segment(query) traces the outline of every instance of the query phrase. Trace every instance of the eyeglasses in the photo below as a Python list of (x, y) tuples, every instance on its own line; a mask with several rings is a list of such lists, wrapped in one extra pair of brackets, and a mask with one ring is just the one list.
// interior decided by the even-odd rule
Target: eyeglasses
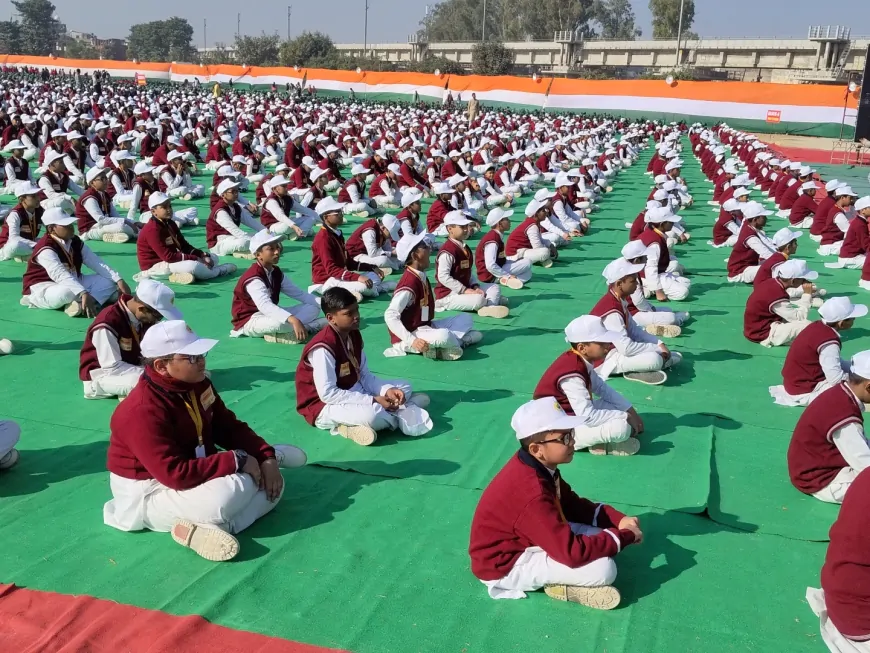
[(176, 357), (173, 357), (174, 360), (187, 360), (192, 366), (206, 359), (207, 354), (197, 355), (185, 355), (177, 354)]
[(559, 443), (565, 446), (567, 446), (575, 441), (575, 434), (573, 428), (572, 430), (565, 432), (562, 436), (558, 438), (541, 441), (537, 444), (555, 443)]

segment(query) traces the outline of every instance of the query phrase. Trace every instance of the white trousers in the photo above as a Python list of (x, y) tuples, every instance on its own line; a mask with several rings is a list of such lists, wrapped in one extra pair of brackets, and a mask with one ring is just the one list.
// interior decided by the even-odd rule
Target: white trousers
[(532, 276), (532, 271), (531, 269), (533, 261), (524, 258), (520, 260), (508, 261), (503, 265), (501, 267), (505, 272), (518, 278), (525, 283), (530, 280)]
[(337, 179), (334, 179), (328, 182), (327, 182), (324, 188), (326, 191), (331, 192), (337, 190), (341, 186), (341, 182)]
[[(329, 430), (335, 435), (338, 425), (359, 426), (366, 426), (376, 431), (396, 429), (399, 425), (396, 416), (375, 402), (368, 404), (328, 404), (322, 409), (315, 422), (315, 426), (320, 429)], [(400, 389), (405, 394), (406, 400), (412, 396), (412, 388), (406, 381), (397, 380), (393, 381), (386, 381), (380, 391), (382, 395), (388, 388), (394, 387)], [(358, 382), (351, 390), (358, 392), (366, 392)]]
[(228, 235), (218, 235), (216, 245), (209, 249), (210, 253), (220, 256), (226, 256), (231, 255), (236, 252), (243, 252), (248, 253), (250, 245), (250, 236), (236, 237)]
[(814, 613), (819, 617), (822, 639), (831, 653), (870, 653), (870, 641), (858, 641), (849, 639), (843, 636), (829, 619), (823, 590), (814, 588), (807, 588), (806, 599)]
[(188, 260), (172, 263), (162, 262), (157, 264), (148, 270), (141, 273), (136, 277), (143, 278), (150, 278), (159, 280), (168, 277), (172, 274), (188, 273), (193, 274), (196, 279), (201, 280), (205, 280), (214, 278), (220, 275), (222, 266), (219, 263), (219, 258), (214, 255), (209, 255), (214, 264), (212, 268), (199, 261)]
[(5, 245), (0, 250), (0, 261), (9, 260), (16, 257), (29, 257), (32, 253), (32, 247), (28, 244), (23, 239), (10, 237)]
[(640, 311), (633, 316), (634, 321), (640, 326), (644, 327), (650, 325), (680, 325), (687, 319), (688, 313), (684, 312), (676, 312), (669, 308), (665, 307), (656, 306), (654, 311)]
[(115, 207), (127, 210), (129, 209), (132, 203), (133, 199), (133, 192), (124, 192), (122, 193), (117, 193), (113, 199), (113, 204)]
[(831, 244), (824, 245), (820, 245), (817, 251), (818, 254), (824, 256), (831, 256), (835, 255), (839, 256), (840, 251), (844, 241), (841, 240)]
[(451, 310), (458, 311), (476, 311), (485, 306), (495, 306), (500, 305), (501, 295), (501, 291), (500, 284), (480, 284), (480, 288), (484, 291), (484, 294), (459, 294), (453, 293), (441, 299), (436, 299), (435, 304), (435, 313)]
[(401, 207), (401, 194), (397, 192), (392, 196), (376, 196), (372, 199), (377, 207), (383, 209), (393, 209)]
[[(181, 228), (188, 225), (196, 224), (198, 216), (198, 211), (197, 207), (189, 207), (173, 212), (171, 219)], [(147, 211), (140, 214), (139, 220), (142, 224), (146, 224), (151, 220), (152, 216), (151, 211)]]
[(368, 216), (373, 214), (374, 211), (368, 203), (364, 201), (359, 201), (359, 202), (347, 204), (343, 209), (344, 215), (355, 214), (360, 214), (364, 213)]
[(260, 490), (251, 476), (245, 473), (238, 473), (214, 479), (192, 489), (179, 491), (160, 485), (144, 498), (144, 524), (147, 529), (159, 532), (169, 532), (176, 520), (185, 519), (199, 525), (214, 527), (235, 534), (244, 530), (277, 506), (278, 501), (270, 502), (265, 491)]
[(394, 270), (401, 269), (402, 265), (395, 257), (388, 254), (383, 254), (375, 256), (369, 256), (365, 254), (360, 254), (353, 259), (357, 262), (372, 265), (382, 268), (390, 268)]
[[(459, 348), (463, 346), (463, 337), (473, 329), (473, 321), (470, 315), (464, 313), (439, 320), (433, 320), (430, 326), (421, 327), (412, 333), (413, 337), (426, 341), (434, 349), (448, 348)], [(386, 357), (391, 357), (421, 353), (409, 346), (399, 342), (383, 352)]]
[(226, 162), (222, 160), (214, 160), (216, 161), (211, 161), (205, 164), (205, 169), (211, 171), (216, 171), (220, 168), (224, 166)]
[(631, 356), (626, 356), (613, 348), (608, 354), (604, 361), (596, 370), (599, 376), (605, 380), (615, 374), (623, 374), (633, 372), (647, 372), (667, 369), (681, 363), (682, 355), (676, 352), (671, 352), (671, 355), (666, 362), (658, 351), (651, 351)]
[[(866, 256), (864, 255), (860, 255), (852, 258), (838, 258), (837, 268), (846, 269), (861, 269), (864, 264)], [(826, 264), (827, 268), (832, 264)]]
[[(594, 587), (612, 585), (616, 578), (617, 568), (613, 558), (602, 558), (577, 568), (571, 568), (552, 559), (540, 547), (534, 546), (526, 549), (517, 560), (508, 575), (496, 581), (482, 581), (488, 588), (490, 597), (496, 599), (518, 599), (526, 597), (526, 592), (535, 591), (547, 585), (556, 584), (587, 587)], [(570, 527), (575, 534), (592, 536), (599, 533), (602, 529), (581, 524), (571, 523)]]
[(132, 239), (136, 239), (136, 233), (133, 228), (124, 222), (119, 221), (108, 225), (95, 225), (88, 231), (80, 236), (83, 241), (92, 240), (101, 240), (104, 235), (110, 234), (125, 233)]
[(771, 325), (769, 336), (759, 344), (763, 346), (768, 347), (780, 346), (789, 344), (812, 322), (804, 320), (803, 321), (779, 323), (775, 323)]
[(714, 244), (712, 240), (708, 241), (708, 244), (715, 248), (732, 247), (736, 244), (738, 234), (732, 234), (725, 242), (719, 245)]
[(533, 264), (536, 263), (542, 263), (551, 259), (551, 254), (549, 248), (545, 247), (540, 248), (526, 249), (519, 249), (515, 255), (507, 257), (509, 261), (528, 261)]
[(74, 199), (68, 195), (58, 195), (52, 198), (48, 198), (40, 202), (40, 206), (45, 210), (52, 208), (64, 208), (66, 212), (72, 214), (74, 210), (73, 206), (74, 204)]
[[(310, 235), (315, 224), (315, 219), (312, 217), (308, 217), (300, 215), (292, 218), (295, 224), (303, 233), (303, 237), (306, 237)], [(271, 234), (278, 235), (287, 235), (293, 231), (292, 227), (288, 224), (281, 222), (277, 222), (268, 228)]]
[[(241, 335), (260, 338), (277, 333), (293, 333), (293, 327), (284, 320), (278, 320), (257, 311), (239, 331), (231, 331), (231, 336), (237, 336)], [(319, 320), (320, 310), (318, 306), (307, 304), (300, 304), (295, 306), (282, 308), (298, 319), (306, 328)]]
[(344, 281), (334, 278), (330, 278), (321, 285), (316, 285), (309, 286), (308, 291), (311, 293), (315, 292), (322, 294), (327, 290), (334, 287), (339, 287), (344, 288), (352, 292), (356, 292), (368, 297), (377, 297), (382, 291), (386, 291), (388, 287), (378, 275), (373, 272), (365, 272), (361, 275), (369, 278), (372, 282), (372, 287), (370, 288), (364, 283), (360, 281)]
[[(576, 426), (574, 430), (575, 438), (574, 446), (577, 451), (601, 444), (621, 442), (627, 440), (631, 435), (632, 430), (627, 420), (627, 413), (620, 417), (609, 420), (599, 425), (586, 425)], [(599, 398), (593, 400), (593, 405), (596, 410), (618, 410), (618, 408), (606, 401)]]
[(16, 422), (9, 420), (0, 420), (0, 458), (4, 457), (15, 447), (19, 440), (21, 431), (20, 427)]
[(126, 397), (137, 384), (142, 374), (142, 370), (132, 371), (120, 374), (114, 374), (107, 370), (96, 369), (91, 372), (91, 381), (83, 382), (85, 399), (99, 399), (113, 397)]
[(770, 386), (769, 392), (776, 404), (786, 406), (807, 406), (818, 396), (823, 392), (835, 385), (826, 381), (820, 381), (811, 392), (798, 395), (790, 395), (786, 390), (784, 385)]
[(660, 275), (660, 283), (663, 291), (670, 301), (683, 301), (688, 297), (691, 286), (691, 280), (687, 278), (671, 272), (667, 272)]
[(813, 495), (816, 498), (825, 502), (838, 504), (842, 503), (848, 489), (857, 477), (858, 473), (852, 467), (846, 467), (841, 469), (828, 486)]
[[(32, 308), (55, 310), (64, 308), (76, 299), (76, 290), (63, 283), (45, 282), (32, 285), (30, 294), (22, 297), (21, 305), (27, 305)], [(117, 292), (117, 285), (109, 279), (95, 274), (91, 275), (83, 275), (78, 281), (100, 306), (104, 304)]]
[(737, 283), (752, 284), (761, 266), (749, 266), (740, 273), (732, 277), (728, 277), (728, 281), (731, 283)]
[(7, 182), (4, 190), (4, 194), (11, 195), (15, 195), (16, 190), (20, 187), (26, 187), (31, 185), (31, 182), (28, 180), (22, 181), (15, 179), (7, 180)]

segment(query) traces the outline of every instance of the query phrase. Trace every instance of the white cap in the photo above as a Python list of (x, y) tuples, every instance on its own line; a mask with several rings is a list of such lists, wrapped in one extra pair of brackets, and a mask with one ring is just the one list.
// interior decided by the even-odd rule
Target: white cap
[(835, 188), (832, 194), (836, 197), (848, 196), (853, 197), (858, 197), (857, 193), (854, 192), (851, 187), (845, 184), (842, 184)]
[(55, 207), (53, 208), (46, 209), (41, 218), (44, 225), (52, 225), (67, 226), (73, 224), (77, 221), (77, 218), (68, 214), (60, 208)]
[(391, 240), (398, 241), (400, 237), (400, 223), (396, 216), (389, 214), (384, 214), (380, 220), (381, 224), (389, 231)]
[(116, 161), (127, 160), (131, 160), (135, 161), (135, 158), (132, 153), (126, 150), (116, 150), (112, 152), (112, 156)]
[(278, 186), (284, 186), (289, 183), (288, 179), (282, 175), (276, 175), (267, 182), (272, 189)]
[(88, 170), (86, 176), (86, 183), (89, 184), (94, 180), (101, 176), (104, 176), (109, 170), (105, 168), (99, 168), (95, 167)]
[(799, 176), (806, 176), (810, 175), (815, 172), (817, 172), (815, 170), (808, 166), (801, 166), (799, 169)]
[(388, 170), (398, 175), (399, 174), (401, 173), (401, 169), (399, 165), (395, 163), (392, 163), (387, 166)]
[(732, 197), (725, 201), (721, 208), (727, 212), (741, 211), (743, 205), (734, 198)]
[(754, 202), (750, 202), (744, 203), (742, 207), (742, 212), (745, 220), (747, 220), (762, 216), (767, 216), (772, 215), (772, 211), (767, 211), (761, 203), (752, 201)]
[(749, 196), (751, 194), (750, 191), (742, 187), (740, 187), (735, 190), (733, 194), (733, 198), (738, 199), (745, 196)]
[(199, 338), (183, 320), (171, 320), (156, 324), (147, 330), (141, 342), (141, 353), (144, 358), (159, 358), (177, 354), (186, 355), (204, 355), (214, 347), (219, 342), (216, 340)]
[(65, 154), (56, 151), (52, 149), (46, 152), (43, 163), (44, 167), (48, 167), (50, 164), (59, 159), (64, 159)]
[(567, 174), (563, 173), (559, 173), (556, 177), (555, 182), (555, 187), (558, 188), (564, 186), (569, 186), (573, 185), (577, 183), (576, 181), (572, 181)]
[(254, 254), (262, 247), (268, 244), (282, 241), (285, 237), (279, 234), (277, 235), (270, 233), (268, 229), (264, 229), (259, 231), (252, 236), (250, 240), (249, 247), (251, 253)]
[(831, 297), (817, 310), (825, 323), (832, 323), (865, 316), (868, 312), (868, 306), (861, 304), (854, 305), (847, 297)]
[(809, 269), (805, 260), (799, 259), (790, 259), (779, 265), (775, 271), (775, 276), (779, 278), (790, 279), (803, 279), (809, 281), (814, 280), (818, 278), (818, 273)]
[(591, 315), (586, 315), (574, 319), (569, 323), (565, 329), (565, 336), (566, 342), (573, 343), (590, 343), (594, 342), (603, 343), (615, 343), (619, 338), (619, 334), (607, 329), (600, 317)]
[(552, 397), (544, 397), (523, 404), (516, 410), (511, 420), (511, 426), (518, 440), (522, 440), (536, 434), (551, 431), (565, 431), (574, 429), (581, 421), (576, 417), (567, 415), (561, 407), (556, 399)]
[(317, 167), (315, 167), (309, 175), (310, 182), (314, 182), (322, 176), (327, 174), (328, 172), (327, 170)]
[(463, 181), (468, 180), (466, 176), (458, 173), (448, 178), (447, 183), (452, 187), (454, 187)]
[(509, 218), (514, 214), (514, 210), (505, 210), (499, 207), (497, 207), (490, 210), (486, 218), (486, 224), (489, 226), (494, 226), (503, 219)]
[(18, 139), (14, 139), (8, 143), (6, 147), (6, 151), (12, 151), (18, 149), (26, 149), (22, 141)]
[(327, 213), (339, 211), (343, 210), (345, 204), (337, 201), (331, 197), (326, 197), (318, 202), (314, 210), (321, 216)]
[(154, 167), (144, 161), (141, 161), (136, 164), (134, 168), (134, 174), (139, 175), (145, 174), (154, 170)]
[(414, 234), (403, 235), (398, 241), (396, 246), (397, 260), (401, 263), (405, 263), (411, 251), (421, 242), (425, 240), (429, 233), (425, 232)]
[(859, 211), (870, 207), (870, 196), (863, 196), (855, 202), (854, 207), (856, 211)]
[(143, 279), (136, 288), (134, 296), (145, 304), (161, 313), (166, 320), (179, 320), (183, 319), (182, 313), (174, 306), (175, 299), (175, 295), (174, 291), (162, 283), (151, 279)]
[(825, 188), (828, 193), (832, 192), (838, 188), (845, 185), (844, 182), (840, 182), (840, 181), (836, 179), (832, 179), (825, 184)]
[(225, 179), (221, 181), (217, 188), (217, 195), (221, 196), (228, 191), (232, 189), (239, 188), (240, 183), (232, 181), (231, 179)]
[(433, 184), (432, 191), (436, 195), (451, 194), (457, 192), (449, 184), (441, 182)]
[(38, 193), (42, 192), (40, 188), (29, 183), (26, 186), (22, 184), (16, 187), (15, 196), (19, 198), (23, 196), (40, 194)]
[(402, 207), (406, 208), (412, 204), (421, 200), (423, 196), (423, 192), (416, 188), (411, 188), (404, 191), (402, 195)]
[(167, 157), (167, 161), (172, 161), (176, 159), (183, 159), (185, 155), (181, 152), (177, 150), (174, 150), (168, 154)]
[(865, 379), (870, 379), (870, 351), (862, 351), (852, 357), (850, 367), (850, 371), (854, 374)]
[(660, 224), (664, 222), (670, 222), (674, 223), (679, 222), (683, 219), (679, 215), (673, 214), (669, 207), (660, 207), (646, 212), (645, 217), (645, 222), (651, 224)]
[(466, 218), (465, 214), (461, 211), (456, 210), (448, 212), (445, 216), (443, 223), (446, 226), (464, 226), (472, 223)]
[(351, 170), (351, 174), (355, 176), (361, 174), (367, 174), (371, 170), (360, 164), (355, 164)]
[(816, 183), (813, 181), (806, 181), (808, 182), (804, 182), (801, 186), (801, 189), (805, 191), (811, 190), (815, 191), (817, 188)]
[(167, 195), (161, 192), (155, 192), (149, 196), (148, 201), (148, 207), (153, 210), (154, 208), (163, 204), (169, 201), (170, 199)]
[(534, 199), (525, 207), (525, 214), (527, 217), (531, 217), (535, 215), (539, 210), (546, 207), (546, 201), (541, 201)]
[(622, 257), (628, 260), (630, 260), (646, 256), (646, 246), (639, 240), (629, 241), (622, 249), (621, 252)]
[(802, 236), (803, 231), (793, 231), (786, 226), (775, 233), (772, 240), (777, 249), (782, 247)]
[(637, 274), (644, 269), (645, 265), (631, 263), (624, 258), (620, 257), (607, 265), (603, 270), (602, 275), (605, 279), (608, 285), (615, 283), (628, 276)]

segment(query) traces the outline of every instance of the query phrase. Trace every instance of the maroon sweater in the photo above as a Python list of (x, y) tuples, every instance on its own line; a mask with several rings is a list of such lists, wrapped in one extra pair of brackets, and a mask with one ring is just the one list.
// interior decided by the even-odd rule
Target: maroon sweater
[(284, 276), (282, 271), (277, 267), (273, 267), (270, 276), (259, 262), (255, 262), (239, 279), (233, 293), (231, 312), (233, 328), (238, 331), (244, 327), (254, 314), (258, 312), (258, 308), (249, 293), (247, 287), (249, 283), (257, 279), (261, 280), (268, 290), (273, 304), (278, 304), (280, 297), (281, 286)]
[(135, 334), (125, 306), (132, 296), (122, 294), (118, 301), (108, 306), (101, 311), (87, 330), (84, 343), (80, 353), (80, 367), (79, 372), (81, 381), (91, 381), (90, 372), (100, 367), (96, 349), (93, 343), (93, 336), (96, 331), (103, 329), (108, 331), (118, 343), (122, 361), (131, 365), (141, 365), (141, 357), (140, 342), (149, 326), (140, 323)]
[(575, 377), (580, 377), (584, 382), (591, 398), (591, 378), (585, 360), (573, 350), (569, 350), (558, 357), (544, 373), (533, 393), (533, 398), (538, 399), (546, 397), (555, 397), (566, 414), (575, 415), (574, 410), (561, 386), (562, 382)]
[(316, 284), (323, 284), (330, 278), (334, 278), (344, 281), (360, 281), (363, 277), (358, 272), (372, 271), (377, 267), (364, 263), (359, 263), (348, 257), (343, 235), (324, 225), (317, 233), (312, 242), (312, 281)]
[[(509, 574), (517, 560), (528, 547), (538, 546), (556, 562), (572, 568), (577, 568), (602, 558), (614, 556), (635, 541), (632, 531), (616, 528), (624, 515), (612, 507), (580, 498), (560, 476), (555, 477), (527, 452), (521, 451), (514, 455), (484, 490), (472, 520), (469, 549), (472, 573), (482, 581), (500, 580)], [(574, 535), (568, 522), (599, 526), (605, 530), (594, 536)]]
[(853, 482), (840, 508), (838, 517), (830, 531), (830, 541), (821, 575), (821, 582), (829, 617), (842, 635), (857, 641), (867, 641), (870, 637), (870, 541), (867, 537), (867, 516), (870, 512), (870, 470), (863, 470)]
[(819, 383), (825, 380), (825, 375), (819, 360), (821, 349), (830, 344), (840, 345), (840, 337), (837, 331), (830, 326), (821, 321), (815, 321), (803, 330), (792, 343), (788, 350), (782, 372), (786, 392), (792, 395), (798, 395), (812, 392)]
[(478, 280), (487, 283), (492, 283), (497, 281), (496, 277), (486, 268), (485, 253), (486, 246), (492, 243), (496, 245), (497, 249), (496, 258), (496, 263), (499, 267), (503, 267), (507, 263), (505, 248), (501, 233), (493, 229), (484, 235), (479, 242), (475, 251), (475, 264)]
[(176, 223), (170, 219), (164, 221), (153, 217), (140, 231), (137, 242), (137, 257), (140, 270), (149, 270), (160, 262), (174, 263), (189, 260), (202, 259), (205, 255), (201, 250), (195, 248), (185, 239)]
[(112, 202), (107, 193), (90, 188), (88, 188), (80, 197), (76, 203), (74, 212), (77, 219), (77, 226), (80, 234), (84, 234), (97, 224), (85, 207), (85, 203), (88, 199), (92, 198), (96, 200), (104, 215), (109, 216), (111, 212)]
[[(257, 435), (226, 406), (209, 380), (190, 385), (161, 376), (147, 367), (142, 378), (130, 394), (115, 410), (110, 422), (110, 437), (107, 460), (108, 471), (124, 478), (135, 480), (153, 479), (173, 490), (191, 489), (213, 479), (230, 475), (238, 471), (234, 450), (243, 450), (260, 462), (275, 457), (274, 449)], [(202, 440), (207, 457), (196, 459), (196, 449), (199, 443), (196, 428), (185, 402), (194, 402), (203, 421)]]
[(362, 359), (363, 341), (359, 330), (349, 333), (348, 343), (343, 343), (340, 336), (332, 326), (325, 326), (304, 348), (296, 370), (295, 381), (297, 400), (297, 410), (313, 427), (318, 416), (326, 404), (319, 397), (314, 381), (313, 367), (308, 361), (309, 354), (316, 349), (321, 348), (326, 349), (335, 360), (336, 384), (341, 390), (349, 390), (359, 381), (359, 365)]
[(744, 334), (747, 339), (753, 342), (760, 343), (769, 337), (771, 324), (785, 322), (780, 316), (773, 312), (772, 307), (779, 302), (790, 299), (780, 280), (771, 278), (755, 287), (746, 304), (744, 316)]
[[(410, 292), (412, 296), (412, 301), (401, 313), (400, 318), (403, 325), (408, 331), (412, 333), (422, 326), (427, 326), (431, 325), (434, 309), (434, 295), (427, 277), (425, 281), (410, 269), (406, 268), (395, 290), (394, 295), (400, 292)], [(390, 330), (391, 343), (396, 344), (402, 340)], [(423, 307), (428, 307), (428, 318), (423, 319)]]

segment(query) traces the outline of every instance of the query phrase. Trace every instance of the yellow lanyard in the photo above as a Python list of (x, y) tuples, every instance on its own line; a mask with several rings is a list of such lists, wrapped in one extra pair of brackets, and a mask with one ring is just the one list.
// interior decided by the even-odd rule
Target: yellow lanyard
[(203, 420), (199, 411), (195, 393), (191, 391), (189, 392), (190, 402), (189, 404), (187, 400), (183, 400), (186, 408), (195, 426), (197, 433), (197, 437), (199, 446), (203, 446), (203, 439), (202, 435), (203, 431)]
[(653, 229), (657, 234), (663, 238), (666, 238), (665, 234), (661, 232), (658, 228), (654, 227), (653, 228)]

